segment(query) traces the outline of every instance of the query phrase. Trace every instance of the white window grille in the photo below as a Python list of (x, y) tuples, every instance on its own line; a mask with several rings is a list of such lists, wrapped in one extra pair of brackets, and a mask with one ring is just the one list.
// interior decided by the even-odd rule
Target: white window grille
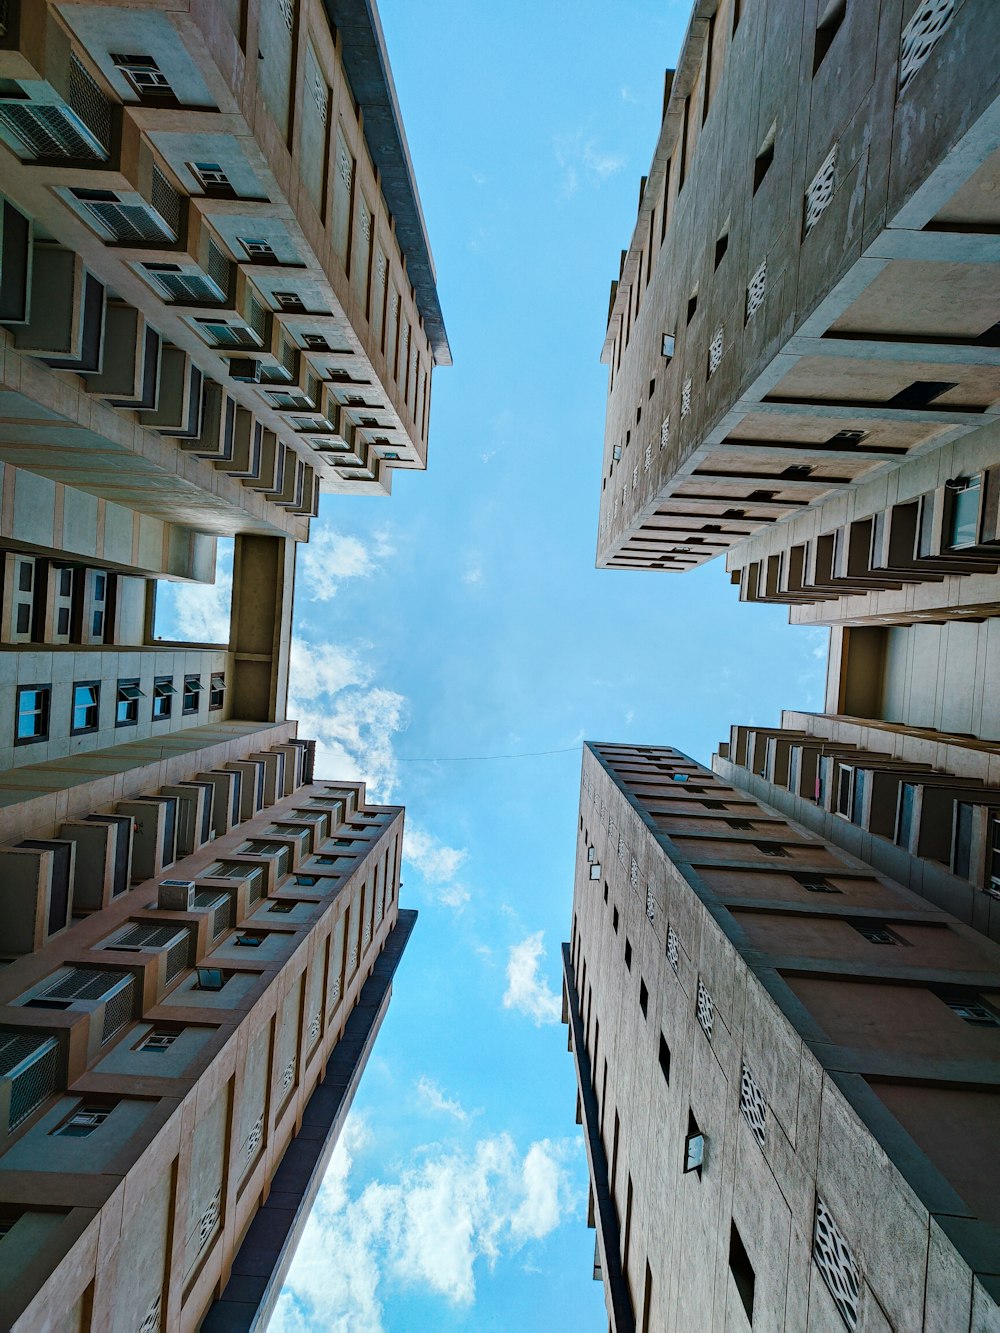
[(644, 470), (648, 472), (651, 468), (651, 460), (652, 446), (647, 444), (644, 450)]
[(860, 1309), (861, 1276), (859, 1267), (844, 1237), (823, 1200), (817, 1195), (814, 1225), (813, 1258), (847, 1328), (853, 1332), (858, 1326)]
[(950, 25), (956, 9), (956, 0), (924, 0), (902, 32), (899, 71), (899, 90), (900, 96), (927, 60), (935, 45)]
[(762, 305), (766, 296), (767, 280), (767, 262), (766, 257), (752, 276), (747, 287), (746, 300), (746, 313), (745, 317), (747, 324)]
[(767, 1102), (757, 1081), (748, 1065), (744, 1062), (742, 1066), (739, 1109), (759, 1146), (764, 1147), (767, 1109)]
[(292, 33), (294, 24), (294, 9), (292, 0), (277, 0), (277, 4), (282, 17), (290, 34)]
[(710, 378), (719, 367), (724, 353), (724, 336), (723, 329), (720, 325), (715, 332), (709, 346), (708, 373)]
[(697, 1000), (696, 1013), (698, 1021), (706, 1035), (710, 1040), (714, 1024), (715, 1008), (713, 1000), (699, 977), (697, 992)]
[(690, 378), (684, 381), (682, 388), (681, 405), (681, 416), (684, 417), (691, 413), (692, 383)]
[[(339, 149), (337, 165), (344, 187), (349, 191), (352, 185), (353, 173), (353, 167), (350, 156), (342, 144)], [(394, 291), (392, 304), (393, 314), (398, 310), (398, 296)]]
[(660, 431), (660, 449), (663, 450), (668, 446), (670, 437), (670, 418), (668, 414), (663, 420)]
[(161, 1325), (161, 1297), (158, 1293), (150, 1304), (144, 1316), (137, 1329), (137, 1333), (159, 1333)]
[(199, 1251), (203, 1249), (217, 1229), (221, 1215), (221, 1185), (215, 1193), (199, 1220), (197, 1230)]
[(646, 900), (646, 915), (648, 920), (652, 923), (655, 919), (655, 899), (651, 887), (647, 887)]
[(636, 860), (633, 856), (630, 861), (630, 886), (633, 891), (638, 892), (639, 886), (639, 867)]
[(675, 973), (678, 971), (679, 963), (679, 939), (673, 927), (669, 927), (667, 934), (666, 956)]
[(807, 235), (817, 223), (832, 201), (834, 193), (838, 145), (835, 143), (805, 192), (805, 210), (804, 231)]

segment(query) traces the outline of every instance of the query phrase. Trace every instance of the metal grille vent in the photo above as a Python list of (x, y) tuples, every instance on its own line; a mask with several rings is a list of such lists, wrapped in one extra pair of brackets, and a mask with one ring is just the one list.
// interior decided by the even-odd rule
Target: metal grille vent
[(68, 101), (70, 109), (79, 117), (103, 147), (106, 157), (111, 145), (111, 103), (75, 54), (71, 57)]
[(109, 999), (105, 1007), (101, 1041), (104, 1045), (128, 1024), (133, 1018), (135, 985), (134, 978), (130, 977), (124, 987)]
[(837, 146), (835, 143), (807, 189), (805, 196), (805, 212), (804, 230), (807, 235), (817, 223), (830, 204), (834, 194), (835, 177), (837, 157)]
[(58, 1056), (58, 1042), (49, 1035), (2, 1032), (0, 1036), (0, 1077), (11, 1080), (8, 1129), (13, 1129), (22, 1122), (55, 1091)]
[(330, 991), (331, 1008), (336, 1004), (340, 997), (341, 984), (339, 976), (334, 979)]
[(165, 239), (173, 239), (173, 235), (150, 208), (140, 205), (126, 205), (118, 202), (85, 200), (83, 205), (111, 235), (117, 242), (142, 241), (161, 241)]
[(698, 1021), (706, 1035), (710, 1040), (714, 1024), (715, 1010), (714, 1002), (699, 977), (697, 992), (697, 1000), (696, 1013)]
[(956, 8), (956, 0), (924, 0), (903, 30), (901, 41), (899, 73), (899, 93), (904, 92), (916, 74), (925, 63), (937, 42), (951, 24)]
[(832, 1296), (845, 1325), (852, 1331), (858, 1327), (861, 1281), (860, 1269), (844, 1237), (823, 1200), (817, 1195), (813, 1242), (813, 1258)]
[(211, 929), (211, 939), (215, 939), (232, 925), (232, 903), (229, 897), (215, 908), (212, 916)]
[(358, 949), (356, 945), (353, 945), (350, 951), (349, 960), (349, 966), (352, 971), (357, 967), (358, 959)]
[(159, 284), (169, 298), (176, 301), (202, 303), (218, 303), (219, 297), (215, 285), (202, 276), (195, 274), (160, 272), (150, 272), (150, 277)]
[(367, 948), (371, 938), (371, 929), (367, 921), (364, 926), (362, 938), (362, 947), (363, 949)]
[(166, 958), (165, 981), (170, 982), (186, 968), (188, 963), (188, 947), (189, 943), (187, 932), (167, 950)]
[(294, 376), (296, 367), (297, 355), (297, 350), (295, 346), (288, 342), (283, 342), (281, 348), (281, 363), (290, 376)]
[(679, 964), (679, 939), (673, 927), (669, 927), (667, 934), (666, 956), (674, 971), (677, 972)]
[(161, 1325), (161, 1296), (157, 1294), (137, 1328), (137, 1333), (159, 1333)]
[(263, 876), (259, 871), (250, 882), (248, 901), (250, 905), (260, 901), (262, 897), (262, 886)]
[(757, 1081), (745, 1061), (742, 1066), (739, 1109), (759, 1146), (764, 1147), (767, 1110), (767, 1102)]
[(177, 927), (136, 924), (124, 932), (110, 944), (104, 947), (111, 948), (140, 949), (153, 949), (165, 947), (177, 934)]
[(93, 1001), (103, 999), (122, 979), (122, 973), (108, 970), (76, 968), (72, 968), (68, 974), (60, 978), (43, 992), (46, 997), (55, 999)]
[(293, 30), (294, 18), (294, 13), (292, 0), (277, 0), (277, 4), (280, 12), (290, 34)]
[(58, 105), (33, 105), (25, 103), (3, 102), (0, 106), (0, 120), (37, 158), (61, 158), (99, 160), (106, 156), (78, 130), (70, 113)]
[(767, 284), (767, 262), (765, 258), (752, 276), (747, 287), (745, 320), (749, 322), (764, 302)]
[(248, 324), (262, 344), (265, 338), (266, 328), (267, 312), (265, 308), (255, 296), (251, 295), (249, 305)]
[(180, 225), (180, 195), (171, 185), (161, 170), (154, 165), (152, 171), (151, 199), (153, 207), (163, 220), (175, 240), (178, 236)]
[(649, 471), (651, 467), (651, 460), (652, 446), (647, 444), (644, 451), (644, 470)]
[(207, 1207), (199, 1219), (197, 1231), (199, 1252), (205, 1247), (218, 1227), (221, 1215), (221, 1185), (216, 1191)]
[(684, 417), (691, 413), (692, 387), (692, 382), (690, 378), (685, 380), (682, 387), (681, 406), (681, 416)]
[(626, 864), (627, 849), (623, 833), (620, 832), (618, 838), (618, 858), (622, 866)]
[(724, 338), (723, 329), (720, 325), (715, 332), (709, 345), (708, 372), (709, 377), (713, 376), (720, 364), (724, 353)]
[(208, 246), (207, 273), (212, 281), (223, 295), (229, 291), (232, 271), (232, 263), (215, 243), (210, 241)]

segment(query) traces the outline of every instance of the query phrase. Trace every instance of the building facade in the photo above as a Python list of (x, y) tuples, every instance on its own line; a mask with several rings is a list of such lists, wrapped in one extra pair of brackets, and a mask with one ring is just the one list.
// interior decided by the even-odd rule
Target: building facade
[[(996, 241), (1000, 82), (988, 56), (1000, 36), (996, 7), (987, 0), (888, 0), (867, 4), (829, 0), (698, 0), (675, 69), (668, 74), (662, 122), (633, 234), (612, 289), (604, 352), (609, 378), (597, 559), (599, 567), (686, 570), (726, 551), (733, 571), (757, 562), (766, 573), (749, 591), (786, 592), (793, 602), (803, 587), (830, 581), (821, 551), (798, 563), (803, 540), (951, 486), (918, 534), (897, 532), (890, 558), (877, 546), (870, 586), (928, 558), (939, 572), (995, 573), (995, 566), (964, 547), (997, 541), (995, 513), (971, 535), (964, 518), (975, 497), (961, 494), (971, 478), (1000, 461), (1000, 439), (993, 424), (1000, 390), (996, 327), (1000, 312)], [(865, 582), (867, 553), (852, 550), (850, 574)]]
[[(451, 362), (427, 237), (377, 11), (365, 0), (198, 0), (180, 4), (0, 2), (0, 1296), (0, 1324), (8, 1328), (128, 1331), (255, 1328), (265, 1324), (389, 1000), (393, 973), (416, 917), (398, 906), (403, 809), (367, 803), (363, 784), (327, 780), (286, 712), (296, 556), (323, 493), (387, 495), (394, 469), (426, 467), (432, 368)], [(158, 582), (212, 583), (220, 538), (235, 539), (228, 641), (193, 643), (164, 641), (154, 626)]]
[(617, 1333), (682, 1329), (967, 1329), (982, 1333), (1000, 1328), (1000, 1232), (992, 1152), (999, 1112), (1000, 948), (933, 902), (764, 801), (732, 762), (716, 774), (670, 748), (588, 744), (584, 750), (572, 931), (565, 949), (564, 1019), (568, 1022), (591, 1182), (590, 1221), (596, 1229), (595, 1276), (604, 1280), (610, 1326)]

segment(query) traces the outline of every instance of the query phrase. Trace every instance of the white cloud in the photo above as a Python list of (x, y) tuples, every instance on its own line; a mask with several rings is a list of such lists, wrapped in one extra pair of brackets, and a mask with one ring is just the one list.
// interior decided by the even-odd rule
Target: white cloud
[(538, 1140), (522, 1156), (508, 1133), (480, 1139), (471, 1150), (428, 1148), (401, 1169), (396, 1180), (371, 1180), (356, 1197), (349, 1190), (349, 1176), (354, 1154), (365, 1142), (365, 1129), (351, 1116), (337, 1146), (270, 1325), (271, 1333), (301, 1333), (318, 1328), (336, 1333), (382, 1333), (381, 1284), (422, 1288), (454, 1305), (472, 1305), (476, 1296), (476, 1267), (483, 1259), (491, 1269), (499, 1259), (547, 1236), (578, 1207), (567, 1164), (580, 1146), (573, 1140)]
[(325, 696), (305, 708), (294, 694), (290, 696), (289, 715), (299, 719), (299, 735), (315, 738), (317, 742), (315, 771), (320, 778), (364, 780), (369, 798), (378, 801), (390, 801), (399, 780), (393, 737), (406, 726), (407, 702), (404, 696), (386, 688), (375, 687), (367, 689), (346, 689), (331, 697)]
[(483, 572), (481, 568), (477, 563), (467, 568), (462, 575), (462, 582), (468, 585), (473, 586), (482, 583), (483, 579)]
[(460, 908), (469, 901), (471, 896), (467, 888), (457, 878), (458, 872), (469, 856), (467, 850), (449, 846), (433, 835), (412, 824), (407, 824), (404, 832), (403, 861), (417, 872), (427, 887), (431, 889), (440, 903), (455, 908)]
[(330, 643), (312, 644), (297, 635), (292, 638), (290, 653), (290, 667), (291, 687), (297, 702), (315, 700), (322, 694), (332, 695), (352, 686), (368, 684), (371, 673), (354, 650)]
[(335, 596), (341, 583), (348, 579), (369, 577), (380, 568), (383, 561), (395, 553), (387, 532), (374, 533), (369, 543), (353, 535), (338, 532), (335, 528), (313, 525), (309, 543), (301, 546), (298, 555), (298, 575), (306, 596), (313, 601), (328, 601)]
[(547, 978), (539, 975), (539, 966), (547, 955), (543, 945), (544, 931), (538, 931), (511, 947), (508, 954), (507, 973), (507, 988), (503, 998), (503, 1007), (517, 1010), (531, 1018), (538, 1025), (559, 1022), (561, 1014), (560, 998), (550, 987)]
[(165, 639), (193, 643), (229, 644), (232, 591), (233, 539), (220, 539), (218, 543), (214, 584), (160, 581), (156, 589), (156, 635)]
[(460, 1122), (466, 1122), (469, 1118), (468, 1114), (457, 1099), (449, 1098), (435, 1081), (426, 1076), (421, 1076), (417, 1083), (416, 1088), (419, 1100), (431, 1110), (451, 1116)]
[(571, 197), (578, 191), (582, 178), (592, 186), (598, 187), (627, 164), (625, 157), (602, 147), (595, 137), (585, 138), (582, 131), (554, 136), (553, 147), (557, 163), (562, 170), (562, 192), (567, 197)]

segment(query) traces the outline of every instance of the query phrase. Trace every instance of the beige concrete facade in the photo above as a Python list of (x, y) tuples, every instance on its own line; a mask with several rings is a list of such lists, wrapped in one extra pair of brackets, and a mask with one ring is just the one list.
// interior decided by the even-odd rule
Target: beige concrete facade
[(565, 946), (564, 1013), (578, 1075), (578, 1118), (583, 1124), (591, 1177), (590, 1223), (596, 1227), (595, 1276), (604, 1279), (610, 1326), (613, 1330), (972, 1330), (1000, 1329), (1000, 1253), (994, 1154), (1000, 1050), (1000, 947), (886, 873), (788, 817), (730, 765), (725, 779), (669, 748), (586, 744), (584, 752), (571, 942)]
[[(996, 7), (988, 0), (884, 0), (864, 5), (795, 0), (699, 0), (665, 94), (664, 115), (650, 170), (642, 182), (636, 227), (612, 290), (604, 353), (609, 379), (598, 551), (599, 567), (684, 570), (727, 550), (734, 570), (760, 554), (784, 552), (795, 533), (825, 532), (845, 519), (894, 503), (897, 487), (929, 489), (1000, 460), (992, 421), (1000, 395), (997, 152), (998, 82), (991, 52), (1000, 36)], [(782, 575), (795, 592), (801, 574), (794, 562)]]

